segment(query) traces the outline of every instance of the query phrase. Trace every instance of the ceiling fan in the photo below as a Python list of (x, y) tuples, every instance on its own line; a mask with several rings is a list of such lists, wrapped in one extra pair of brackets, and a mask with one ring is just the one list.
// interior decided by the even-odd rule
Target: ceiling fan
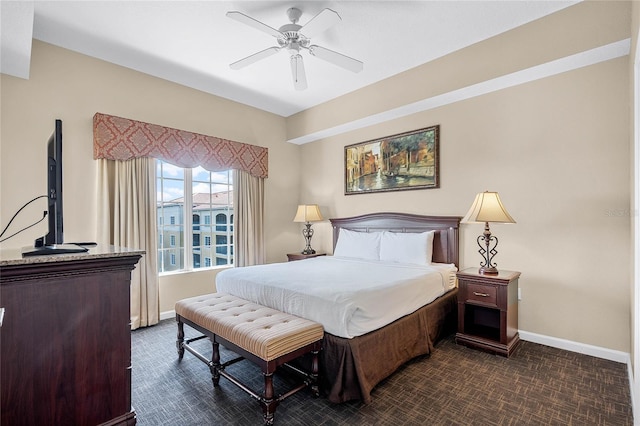
[(273, 55), (283, 49), (289, 50), (291, 67), (294, 86), (296, 90), (303, 90), (307, 88), (307, 83), (303, 60), (300, 54), (301, 50), (308, 50), (310, 54), (338, 66), (356, 73), (363, 70), (363, 62), (342, 54), (320, 46), (312, 45), (310, 39), (315, 35), (324, 31), (341, 20), (337, 12), (327, 8), (319, 13), (303, 26), (296, 24), (303, 12), (296, 8), (288, 8), (287, 15), (291, 23), (283, 25), (278, 30), (240, 12), (234, 11), (227, 12), (226, 16), (275, 37), (278, 45), (263, 50), (230, 64), (231, 69), (238, 70)]

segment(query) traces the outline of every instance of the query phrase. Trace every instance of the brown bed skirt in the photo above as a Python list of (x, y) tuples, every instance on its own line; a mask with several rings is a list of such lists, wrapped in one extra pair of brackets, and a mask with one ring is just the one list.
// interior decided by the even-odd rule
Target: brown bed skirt
[(457, 318), (457, 289), (454, 289), (422, 308), (378, 330), (351, 339), (341, 338), (325, 332), (321, 361), (322, 388), (331, 402), (339, 403), (351, 400), (360, 400), (367, 404), (371, 402), (370, 393), (375, 386), (405, 363), (415, 357), (431, 353), (435, 344), (443, 337), (455, 331)]

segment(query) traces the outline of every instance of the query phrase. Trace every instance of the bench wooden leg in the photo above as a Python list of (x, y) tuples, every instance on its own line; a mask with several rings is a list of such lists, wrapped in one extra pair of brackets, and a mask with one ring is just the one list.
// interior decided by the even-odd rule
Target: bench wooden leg
[(264, 391), (264, 397), (262, 402), (261, 400), (261, 404), (263, 408), (263, 412), (264, 422), (265, 426), (272, 426), (274, 423), (274, 414), (279, 401), (274, 398), (273, 376), (273, 372), (268, 373), (263, 373), (265, 386)]
[(184, 351), (185, 351), (184, 346), (184, 325), (181, 320), (177, 317), (178, 327), (177, 338), (176, 342), (176, 346), (178, 354), (178, 359), (181, 360), (183, 359)]
[(318, 381), (319, 367), (319, 351), (315, 349), (312, 353), (312, 359), (311, 366), (312, 370), (311, 372), (312, 380), (311, 389), (312, 393), (315, 397), (319, 397), (320, 394)]
[(220, 364), (219, 343), (214, 340), (212, 343), (212, 357), (210, 366), (210, 370), (212, 375), (213, 386), (216, 387), (218, 386), (220, 377), (220, 373), (219, 373), (221, 365)]

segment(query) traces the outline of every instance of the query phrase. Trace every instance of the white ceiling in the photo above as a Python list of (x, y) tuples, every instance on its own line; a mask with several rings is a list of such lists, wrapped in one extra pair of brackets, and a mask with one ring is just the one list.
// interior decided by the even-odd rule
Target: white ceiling
[[(36, 39), (274, 113), (285, 117), (399, 73), (569, 6), (575, 1), (234, 1), (1, 1), (1, 72), (28, 79), (32, 37)], [(355, 74), (303, 52), (308, 84), (307, 90), (297, 91), (293, 89), (288, 54), (284, 51), (240, 70), (230, 70), (230, 63), (277, 44), (274, 37), (224, 16), (229, 11), (239, 11), (277, 29), (288, 22), (286, 9), (296, 6), (304, 12), (298, 24), (303, 25), (324, 8), (329, 8), (341, 15), (341, 22), (313, 38), (312, 43), (364, 61), (364, 71)]]

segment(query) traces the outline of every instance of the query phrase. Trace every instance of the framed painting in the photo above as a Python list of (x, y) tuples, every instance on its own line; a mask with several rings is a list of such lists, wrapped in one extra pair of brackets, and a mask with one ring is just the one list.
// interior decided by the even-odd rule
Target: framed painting
[(359, 194), (377, 192), (422, 189), (439, 188), (439, 124), (430, 127), (351, 145), (345, 147), (345, 195)]

